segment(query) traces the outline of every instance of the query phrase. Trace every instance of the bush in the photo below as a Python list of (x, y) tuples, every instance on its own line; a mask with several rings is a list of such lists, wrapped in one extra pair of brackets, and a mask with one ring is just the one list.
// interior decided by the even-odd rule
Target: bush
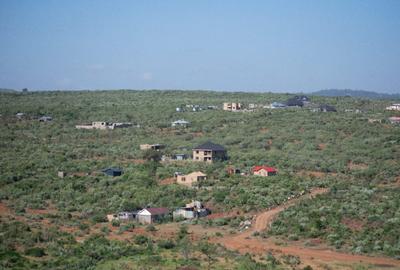
[(28, 249), (25, 251), (25, 255), (36, 257), (42, 257), (46, 255), (46, 254), (43, 248), (35, 247)]
[(113, 227), (119, 227), (121, 223), (118, 219), (113, 219), (111, 223)]
[(156, 227), (153, 225), (151, 224), (146, 227), (146, 231), (150, 232), (154, 232), (157, 231)]
[(150, 239), (143, 235), (138, 235), (136, 236), (135, 236), (134, 240), (135, 244), (142, 245), (148, 242), (149, 240)]
[(158, 246), (161, 248), (167, 249), (171, 249), (175, 247), (175, 243), (171, 240), (161, 240), (158, 242)]

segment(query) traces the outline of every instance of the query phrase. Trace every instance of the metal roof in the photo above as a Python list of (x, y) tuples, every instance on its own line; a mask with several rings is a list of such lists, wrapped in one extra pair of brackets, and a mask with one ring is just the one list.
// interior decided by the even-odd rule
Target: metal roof
[(226, 151), (226, 150), (222, 145), (216, 144), (213, 143), (209, 141), (209, 142), (204, 143), (192, 149), (206, 150), (219, 151)]

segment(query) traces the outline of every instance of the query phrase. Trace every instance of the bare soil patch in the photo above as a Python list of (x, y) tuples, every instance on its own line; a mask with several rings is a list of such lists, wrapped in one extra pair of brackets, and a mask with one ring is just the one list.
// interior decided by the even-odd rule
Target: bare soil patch
[(176, 183), (176, 179), (173, 177), (169, 178), (166, 178), (160, 181), (159, 184), (160, 185), (168, 185)]
[(353, 163), (351, 160), (347, 165), (348, 169), (353, 170), (364, 170), (369, 168), (368, 164), (362, 163)]
[(349, 218), (343, 218), (341, 221), (341, 223), (345, 225), (350, 229), (353, 231), (358, 231), (362, 230), (363, 226), (363, 222), (362, 221)]
[[(250, 229), (242, 233), (235, 235), (226, 235), (222, 238), (213, 238), (210, 242), (219, 243), (229, 249), (238, 251), (242, 254), (248, 253), (256, 255), (262, 255), (271, 252), (275, 255), (282, 255), (282, 254), (299, 256), (302, 262), (301, 266), (311, 265), (315, 269), (327, 269), (325, 264), (336, 264), (338, 263), (351, 265), (358, 264), (386, 265), (395, 268), (400, 267), (400, 261), (394, 259), (383, 257), (373, 257), (343, 253), (331, 250), (325, 247), (321, 249), (317, 247), (313, 248), (303, 246), (298, 243), (293, 243), (287, 246), (277, 245), (272, 238), (264, 239), (253, 237), (254, 232), (266, 230), (277, 215), (288, 207), (303, 199), (312, 198), (317, 195), (328, 192), (328, 189), (314, 189), (311, 193), (307, 194), (302, 197), (295, 199), (285, 204), (263, 212), (256, 216), (255, 221)], [(344, 269), (340, 265), (338, 269)]]

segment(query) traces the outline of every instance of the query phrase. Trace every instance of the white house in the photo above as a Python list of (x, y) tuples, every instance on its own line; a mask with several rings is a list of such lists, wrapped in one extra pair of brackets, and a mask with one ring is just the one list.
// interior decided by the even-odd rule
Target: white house
[(392, 104), (391, 106), (386, 107), (386, 110), (393, 110), (400, 111), (400, 103), (396, 104)]
[(137, 213), (136, 217), (138, 221), (139, 222), (143, 224), (150, 224), (155, 222), (160, 221), (169, 214), (169, 210), (166, 208), (145, 208), (143, 209)]

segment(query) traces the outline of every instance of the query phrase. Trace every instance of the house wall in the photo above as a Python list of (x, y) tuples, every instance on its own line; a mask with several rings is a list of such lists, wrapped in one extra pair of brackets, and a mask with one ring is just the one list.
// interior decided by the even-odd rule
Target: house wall
[(239, 103), (223, 103), (223, 110), (232, 111), (242, 110), (241, 109), (241, 104)]
[(183, 185), (191, 187), (192, 186), (200, 181), (205, 180), (206, 178), (206, 176), (199, 175), (196, 173), (194, 174), (182, 175), (178, 175), (177, 178), (177, 183)]
[(150, 224), (154, 221), (153, 220), (151, 215), (144, 215), (138, 214), (137, 217), (138, 222), (144, 224)]
[(196, 161), (200, 161), (212, 163), (213, 161), (220, 160), (225, 160), (226, 158), (226, 152), (224, 151), (220, 151), (200, 150), (195, 150), (197, 149), (193, 150), (193, 160)]
[(255, 172), (254, 171), (254, 175), (263, 176), (271, 176), (277, 174), (275, 173), (269, 172), (263, 169), (260, 170)]
[(147, 144), (141, 144), (140, 146), (140, 150), (146, 150), (151, 149), (151, 145)]
[(75, 128), (78, 129), (93, 129), (95, 128), (91, 125), (76, 125)]
[(178, 209), (173, 212), (173, 218), (175, 219), (181, 217), (188, 219), (191, 219), (195, 217), (194, 212), (192, 211), (188, 211), (184, 209)]

